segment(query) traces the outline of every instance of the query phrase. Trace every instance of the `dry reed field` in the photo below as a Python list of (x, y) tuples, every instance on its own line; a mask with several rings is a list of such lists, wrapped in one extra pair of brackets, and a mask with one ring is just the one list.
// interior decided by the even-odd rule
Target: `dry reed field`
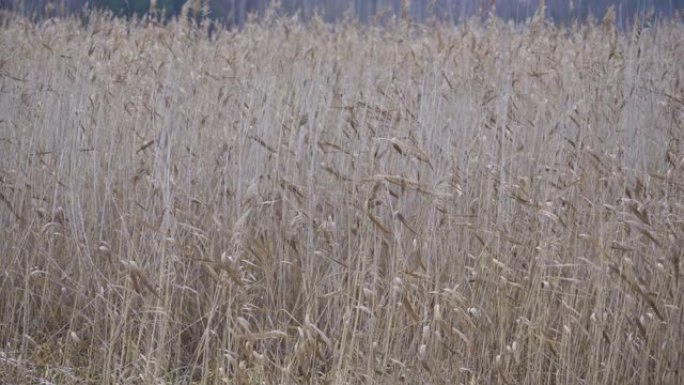
[(684, 290), (682, 272), (684, 240), (684, 26), (675, 20), (618, 32), (610, 20), (560, 28), (539, 17), (519, 26), (493, 19), (454, 26), (397, 24), (383, 28), (271, 18), (237, 32), (215, 31), (189, 23), (127, 22), (90, 14), (88, 22), (53, 19), (36, 24), (4, 14), (0, 32), (0, 384), (684, 384)]

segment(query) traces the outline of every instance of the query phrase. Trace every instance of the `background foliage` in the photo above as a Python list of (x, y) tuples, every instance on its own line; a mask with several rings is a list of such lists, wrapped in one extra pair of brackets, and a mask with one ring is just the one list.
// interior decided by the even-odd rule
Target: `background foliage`
[[(401, 13), (404, 0), (281, 0), (277, 2), (272, 0), (198, 0), (206, 5), (210, 17), (221, 21), (227, 25), (242, 25), (251, 13), (262, 17), (268, 8), (278, 2), (278, 8), (285, 14), (296, 14), (306, 19), (317, 13), (327, 21), (339, 20), (347, 14), (364, 22), (382, 20)], [(413, 21), (423, 22), (433, 17), (453, 22), (457, 22), (474, 15), (487, 15), (494, 4), (496, 14), (504, 19), (523, 20), (532, 16), (539, 4), (539, 0), (413, 0), (408, 2), (406, 11)], [(562, 22), (586, 18), (589, 14), (601, 18), (608, 7), (615, 6), (618, 26), (628, 25), (635, 14), (652, 9), (657, 15), (671, 16), (684, 8), (684, 0), (545, 0), (547, 16)], [(142, 15), (150, 9), (150, 0), (0, 0), (0, 8), (10, 9), (24, 14), (38, 16), (44, 15), (49, 8), (49, 14), (67, 14), (79, 11), (87, 6), (110, 10), (116, 15)], [(156, 0), (156, 8), (160, 10), (164, 9), (166, 16), (179, 14), (185, 0)]]

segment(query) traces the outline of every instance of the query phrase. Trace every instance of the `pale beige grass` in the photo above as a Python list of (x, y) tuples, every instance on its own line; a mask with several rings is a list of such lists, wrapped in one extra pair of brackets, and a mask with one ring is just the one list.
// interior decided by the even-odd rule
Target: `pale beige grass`
[(79, 384), (363, 383), (502, 384), (678, 384), (684, 382), (684, 329), (681, 267), (684, 214), (683, 84), (684, 30), (680, 24), (663, 22), (647, 29), (619, 32), (607, 24), (557, 28), (537, 18), (530, 25), (510, 26), (498, 20), (453, 26), (392, 26), (382, 29), (349, 25), (300, 24), (277, 19), (207, 38), (206, 30), (178, 22), (163, 26), (91, 17), (87, 26), (73, 20), (49, 20), (37, 26), (15, 17), (4, 18), (0, 37), (0, 72), (0, 382)]

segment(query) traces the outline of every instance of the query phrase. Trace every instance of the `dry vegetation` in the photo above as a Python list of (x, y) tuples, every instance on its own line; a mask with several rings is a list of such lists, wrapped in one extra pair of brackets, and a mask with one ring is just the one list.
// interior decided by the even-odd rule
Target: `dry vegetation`
[(7, 384), (254, 384), (269, 383), (594, 384), (681, 384), (684, 380), (684, 293), (681, 270), (684, 233), (684, 85), (684, 27), (666, 21), (650, 28), (619, 32), (608, 22), (561, 29), (538, 19), (520, 27), (493, 20), (452, 27), (398, 25), (381, 29), (274, 21), (208, 37), (205, 29), (184, 24), (131, 24), (93, 16), (86, 26), (74, 20), (50, 20), (38, 25), (5, 15), (0, 34), (0, 349), (0, 382)]

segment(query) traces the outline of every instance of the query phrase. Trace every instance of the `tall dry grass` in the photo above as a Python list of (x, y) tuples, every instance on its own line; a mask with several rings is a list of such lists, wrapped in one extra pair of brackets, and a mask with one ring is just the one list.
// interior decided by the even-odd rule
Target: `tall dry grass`
[(684, 249), (684, 83), (684, 28), (675, 22), (620, 33), (608, 22), (559, 29), (538, 18), (517, 27), (495, 20), (452, 27), (395, 25), (384, 29), (275, 20), (207, 38), (207, 30), (184, 24), (129, 23), (92, 16), (86, 27), (74, 20), (50, 20), (38, 25), (6, 16), (0, 29), (0, 233), (0, 383), (106, 384), (411, 383), (450, 384), (679, 384), (684, 382), (682, 253)]

